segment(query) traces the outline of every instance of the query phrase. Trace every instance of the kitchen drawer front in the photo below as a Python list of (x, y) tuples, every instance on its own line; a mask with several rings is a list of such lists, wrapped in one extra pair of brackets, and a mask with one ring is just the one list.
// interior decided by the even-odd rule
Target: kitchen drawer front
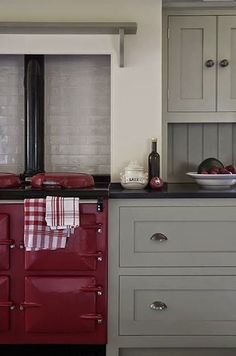
[(232, 336), (236, 335), (236, 276), (170, 276), (163, 277), (155, 276), (120, 276), (120, 296), (119, 335), (140, 335), (159, 336), (169, 335), (188, 336), (207, 336), (227, 335)]
[(98, 263), (100, 263), (104, 255), (106, 240), (106, 227), (105, 214), (96, 212), (96, 204), (80, 204), (80, 227), (76, 228), (74, 234), (67, 238), (66, 247), (62, 249), (53, 250), (29, 251), (25, 251), (25, 268), (28, 270), (68, 270), (91, 271), (96, 270)]
[(9, 237), (9, 216), (6, 214), (0, 214), (0, 270), (5, 270), (9, 269), (9, 249), (11, 245), (11, 241)]
[(97, 302), (96, 279), (93, 277), (81, 277), (71, 276), (65, 277), (57, 276), (53, 277), (31, 276), (25, 278), (25, 300), (21, 307), (25, 314), (25, 330), (29, 333), (82, 333), (92, 333), (96, 331), (97, 325), (99, 320), (103, 321), (101, 316), (97, 313)]
[(120, 351), (119, 356), (175, 356), (229, 356), (235, 356), (236, 352), (236, 348), (201, 348), (200, 350), (197, 348), (141, 348), (122, 348), (124, 349), (120, 349)]
[(194, 207), (185, 207), (181, 206), (177, 207), (163, 206), (165, 207), (120, 207), (120, 266), (125, 267), (151, 267), (200, 266), (236, 266), (236, 207), (206, 207), (202, 206)]
[(0, 276), (0, 332), (4, 332), (8, 330), (9, 328), (9, 313), (10, 309), (9, 292), (9, 278), (6, 276)]

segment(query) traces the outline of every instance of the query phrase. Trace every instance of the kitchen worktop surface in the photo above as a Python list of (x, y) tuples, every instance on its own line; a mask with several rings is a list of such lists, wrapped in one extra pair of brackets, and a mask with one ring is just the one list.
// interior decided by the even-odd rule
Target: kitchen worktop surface
[(200, 189), (198, 185), (193, 183), (182, 183), (178, 184), (172, 183), (165, 184), (163, 189), (160, 191), (155, 191), (148, 188), (144, 189), (137, 190), (133, 190), (123, 189), (119, 183), (111, 183), (109, 191), (109, 197), (113, 199), (153, 199), (176, 198), (236, 198), (236, 185), (233, 189), (217, 190), (212, 190)]

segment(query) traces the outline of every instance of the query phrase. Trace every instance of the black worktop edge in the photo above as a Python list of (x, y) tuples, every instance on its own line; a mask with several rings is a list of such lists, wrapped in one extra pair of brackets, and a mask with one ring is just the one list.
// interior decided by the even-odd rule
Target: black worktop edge
[(123, 189), (120, 183), (111, 183), (109, 190), (109, 198), (112, 199), (166, 199), (170, 198), (179, 199), (192, 198), (190, 199), (199, 198), (236, 198), (236, 189), (220, 190), (209, 190), (201, 189), (195, 184), (184, 183), (178, 184), (166, 184), (162, 190), (158, 191), (152, 190), (148, 188), (137, 190), (129, 189)]

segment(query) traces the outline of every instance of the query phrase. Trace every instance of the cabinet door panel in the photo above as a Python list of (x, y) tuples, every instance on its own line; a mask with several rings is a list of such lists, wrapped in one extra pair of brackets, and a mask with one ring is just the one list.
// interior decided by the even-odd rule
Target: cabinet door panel
[(74, 233), (67, 240), (66, 247), (62, 249), (52, 250), (28, 251), (25, 252), (25, 268), (28, 270), (69, 270), (92, 271), (97, 269), (97, 259), (100, 252), (104, 255), (106, 240), (106, 214), (97, 212), (96, 204), (80, 204), (80, 227), (76, 228)]
[(94, 332), (96, 328), (96, 320), (83, 317), (83, 315), (96, 315), (96, 292), (92, 290), (96, 287), (96, 281), (94, 277), (71, 277), (73, 276), (62, 277), (58, 276), (54, 277), (36, 277), (26, 277), (25, 282), (25, 301), (24, 305), (25, 311), (25, 327), (27, 332), (50, 333), (61, 333)]
[[(25, 265), (26, 269), (33, 270), (96, 270), (96, 265), (97, 241), (99, 233), (98, 234), (99, 224), (96, 223), (95, 215), (89, 214), (91, 215), (81, 215), (81, 221), (85, 222), (80, 227), (76, 228), (74, 233), (67, 240), (66, 247), (62, 249), (54, 250), (28, 251), (25, 252)], [(90, 254), (95, 256), (93, 257), (89, 257)]]
[(212, 16), (170, 16), (169, 21), (170, 34), (169, 43), (169, 60), (168, 86), (169, 90), (168, 111), (216, 111), (215, 87), (216, 83), (216, 64), (211, 67), (206, 67), (206, 61), (211, 59), (215, 64), (216, 59), (216, 17)]
[(236, 276), (193, 276), (189, 277), (185, 276), (120, 276), (120, 335), (127, 335), (202, 335), (236, 335), (236, 291), (235, 286)]
[[(5, 270), (9, 269), (9, 248), (10, 244), (9, 237), (9, 218), (7, 214), (0, 214), (0, 270)], [(9, 241), (9, 243), (6, 242)]]
[[(218, 21), (218, 61), (218, 111), (236, 111), (236, 16), (219, 16)], [(221, 61), (225, 59), (230, 63), (224, 67), (221, 66)]]
[(0, 279), (0, 332), (7, 331), (9, 328), (9, 306), (8, 306), (5, 304), (9, 302), (9, 278), (5, 276), (1, 276)]

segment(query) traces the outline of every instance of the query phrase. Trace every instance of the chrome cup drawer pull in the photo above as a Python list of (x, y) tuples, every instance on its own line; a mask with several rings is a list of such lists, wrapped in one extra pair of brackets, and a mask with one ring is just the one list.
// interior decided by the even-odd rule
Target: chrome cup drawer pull
[(167, 305), (163, 302), (160, 301), (157, 301), (153, 302), (151, 305), (150, 303), (150, 307), (149, 305), (150, 309), (158, 311), (166, 310), (167, 309)]
[(154, 241), (163, 242), (168, 240), (168, 239), (164, 234), (160, 233), (157, 233), (153, 234), (150, 238), (150, 240)]

